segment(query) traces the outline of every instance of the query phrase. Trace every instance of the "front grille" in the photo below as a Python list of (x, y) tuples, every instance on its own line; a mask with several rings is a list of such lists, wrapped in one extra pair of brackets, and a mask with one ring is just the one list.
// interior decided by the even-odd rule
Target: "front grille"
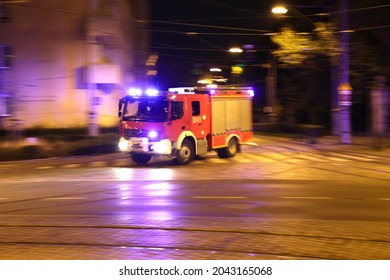
[(128, 140), (131, 137), (146, 137), (147, 135), (147, 131), (143, 129), (124, 129), (124, 138)]

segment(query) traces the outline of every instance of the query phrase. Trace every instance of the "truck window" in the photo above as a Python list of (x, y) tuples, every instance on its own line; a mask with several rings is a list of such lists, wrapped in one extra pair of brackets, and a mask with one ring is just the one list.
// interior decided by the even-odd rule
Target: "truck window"
[(183, 117), (184, 113), (183, 106), (184, 108), (184, 103), (181, 101), (172, 101), (172, 110), (171, 114), (172, 120), (179, 119)]
[(192, 116), (196, 116), (200, 115), (200, 101), (193, 101), (191, 102), (192, 110)]
[(122, 115), (124, 120), (133, 121), (139, 121), (162, 122), (166, 120), (168, 116), (167, 111), (168, 113), (168, 108), (169, 102), (166, 98), (146, 97), (140, 98), (128, 98), (124, 101), (126, 102), (122, 109), (123, 111)]

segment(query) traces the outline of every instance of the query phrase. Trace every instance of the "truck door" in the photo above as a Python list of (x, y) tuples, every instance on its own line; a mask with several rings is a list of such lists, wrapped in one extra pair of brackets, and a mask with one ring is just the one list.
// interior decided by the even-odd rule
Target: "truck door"
[(189, 116), (189, 128), (194, 134), (197, 139), (202, 138), (206, 138), (210, 131), (210, 103), (208, 95), (204, 94), (195, 94), (193, 95), (189, 95), (188, 102), (188, 108), (190, 113)]
[(171, 101), (171, 112), (170, 121), (166, 130), (166, 136), (172, 141), (177, 141), (178, 138), (180, 134), (184, 131), (188, 129), (188, 118), (186, 112), (186, 103), (184, 98), (180, 96), (173, 101)]

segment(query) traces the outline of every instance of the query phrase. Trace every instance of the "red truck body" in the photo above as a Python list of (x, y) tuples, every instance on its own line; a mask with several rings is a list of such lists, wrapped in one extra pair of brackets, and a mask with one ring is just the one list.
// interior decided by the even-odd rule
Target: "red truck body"
[(196, 155), (201, 155), (211, 151), (216, 151), (220, 157), (231, 157), (240, 151), (240, 145), (249, 141), (252, 137), (252, 101), (253, 91), (249, 88), (241, 88), (231, 87), (222, 89), (200, 90), (194, 89), (183, 93), (177, 92), (169, 92), (163, 95), (149, 94), (128, 95), (119, 101), (120, 132), (119, 149), (124, 152), (130, 153), (131, 158), (138, 164), (145, 164), (154, 156), (170, 156), (179, 164), (189, 164)]

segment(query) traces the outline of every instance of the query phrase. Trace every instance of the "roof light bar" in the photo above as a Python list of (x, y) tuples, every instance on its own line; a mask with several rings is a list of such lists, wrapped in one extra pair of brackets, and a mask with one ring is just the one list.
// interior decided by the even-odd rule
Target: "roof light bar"
[(150, 88), (143, 91), (142, 89), (138, 88), (130, 88), (128, 91), (128, 95), (136, 97), (137, 96), (139, 97), (144, 95), (149, 96), (158, 96), (159, 92), (158, 90)]

